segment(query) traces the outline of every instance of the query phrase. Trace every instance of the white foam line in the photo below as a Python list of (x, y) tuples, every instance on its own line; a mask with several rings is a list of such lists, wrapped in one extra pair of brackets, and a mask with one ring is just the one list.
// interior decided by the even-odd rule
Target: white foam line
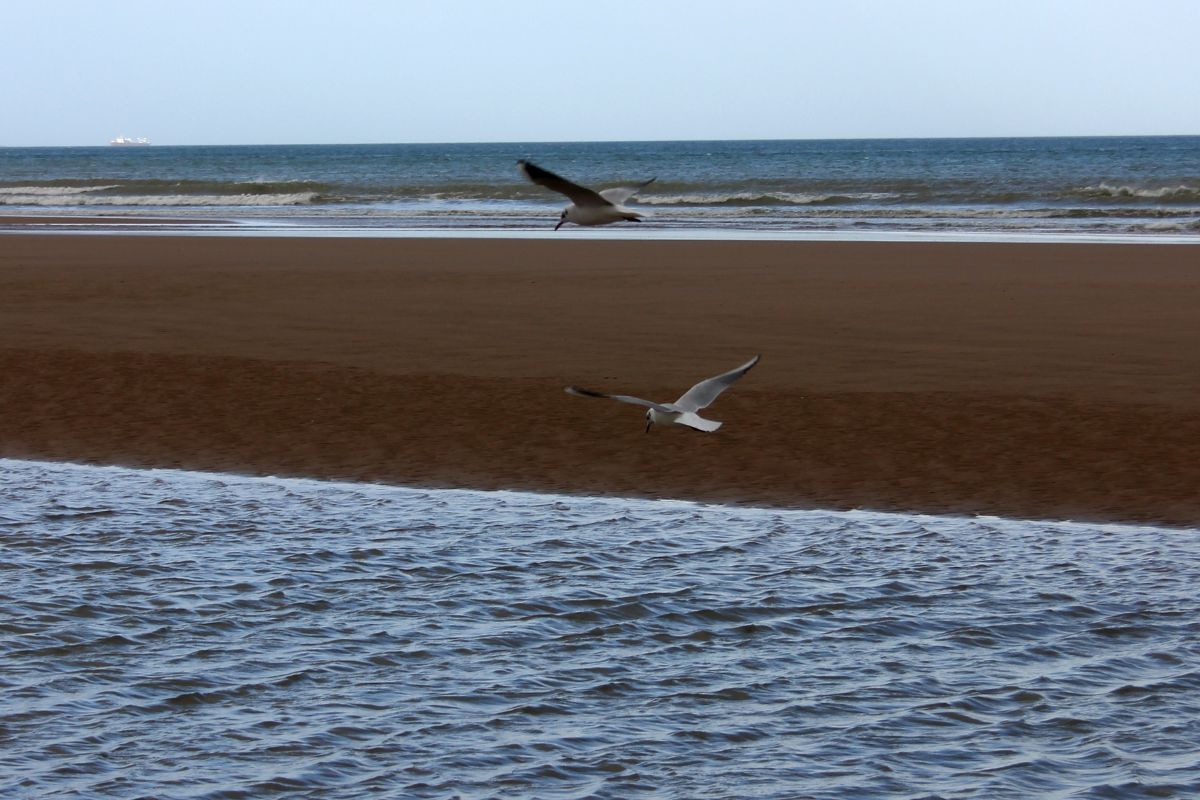
[(367, 483), (296, 477), (258, 476), (234, 473), (221, 473), (163, 468), (140, 468), (0, 458), (0, 481), (4, 480), (4, 471), (11, 469), (32, 468), (93, 473), (107, 477), (124, 474), (196, 481), (218, 481), (232, 483), (259, 483), (310, 490), (331, 489), (384, 494), (393, 493), (467, 501), (500, 499), (520, 503), (560, 503), (585, 502), (612, 506), (627, 510), (630, 504), (652, 510), (675, 508), (680, 510), (709, 511), (755, 516), (790, 517), (799, 519), (834, 518), (852, 521), (898, 523), (914, 522), (951, 523), (971, 522), (1000, 525), (1051, 525), (1069, 530), (1114, 533), (1145, 531), (1172, 534), (1196, 529), (1107, 522), (1010, 518), (991, 515), (945, 515), (865, 510), (802, 509), (782, 507), (729, 504), (688, 500), (582, 495), (514, 490), (488, 490), (457, 488), (429, 488), (379, 483)]
[(1147, 244), (1200, 245), (1200, 234), (984, 231), (838, 230), (771, 230), (740, 228), (657, 228), (651, 222), (639, 226), (598, 230), (566, 229), (555, 231), (548, 227), (478, 228), (398, 228), (316, 225), (277, 219), (266, 220), (229, 218), (190, 222), (181, 231), (179, 222), (165, 218), (161, 224), (142, 221), (135, 227), (114, 216), (111, 221), (98, 222), (94, 216), (78, 223), (60, 218), (54, 222), (30, 224), (38, 219), (36, 215), (22, 218), (28, 221), (10, 225), (0, 224), (0, 235), (54, 232), (60, 234), (105, 236), (113, 234), (151, 236), (171, 235), (293, 238), (434, 239), (491, 239), (621, 241), (744, 241), (949, 242), (1069, 244)]

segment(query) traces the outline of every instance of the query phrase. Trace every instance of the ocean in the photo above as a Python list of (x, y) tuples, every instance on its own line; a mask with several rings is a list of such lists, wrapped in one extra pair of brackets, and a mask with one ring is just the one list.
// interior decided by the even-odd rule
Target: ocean
[(1195, 531), (1099, 524), (727, 507), (678, 502), (395, 487), (0, 460), (0, 796), (7, 798), (618, 798), (1062, 798), (1195, 797), (1200, 790), (1200, 544)]
[(220, 228), (283, 234), (305, 232), (378, 235), (409, 232), (547, 232), (554, 226), (564, 198), (527, 182), (514, 165), (522, 157), (582, 184), (599, 187), (656, 178), (634, 205), (648, 216), (643, 225), (604, 229), (607, 235), (693, 236), (708, 233), (775, 236), (1009, 235), (1132, 236), (1149, 241), (1200, 240), (1200, 136), (1128, 137), (669, 142), (0, 148), (0, 214), (116, 214), (198, 219)]

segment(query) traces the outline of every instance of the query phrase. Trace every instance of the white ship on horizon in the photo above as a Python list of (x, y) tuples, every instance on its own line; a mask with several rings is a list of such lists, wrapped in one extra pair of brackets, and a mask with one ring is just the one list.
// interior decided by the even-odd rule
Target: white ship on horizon
[(143, 146), (151, 144), (149, 139), (144, 137), (133, 138), (122, 135), (110, 140), (109, 144), (113, 146)]

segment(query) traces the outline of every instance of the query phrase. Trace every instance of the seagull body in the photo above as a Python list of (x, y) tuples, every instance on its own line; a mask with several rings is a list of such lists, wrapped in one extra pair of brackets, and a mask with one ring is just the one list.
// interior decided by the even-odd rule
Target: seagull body
[(622, 402), (646, 407), (646, 433), (653, 424), (676, 424), (711, 433), (721, 427), (722, 423), (701, 417), (696, 412), (710, 405), (719, 395), (758, 363), (761, 356), (757, 355), (748, 362), (730, 371), (699, 382), (673, 403), (658, 403), (627, 395), (613, 395), (573, 386), (567, 387), (565, 391), (571, 395), (612, 399)]
[(578, 185), (525, 160), (521, 160), (516, 163), (528, 179), (534, 183), (564, 195), (573, 202), (562, 211), (556, 230), (568, 221), (583, 226), (596, 226), (621, 221), (640, 222), (642, 214), (622, 206), (642, 188), (652, 182), (653, 178), (635, 186), (615, 187), (597, 192)]

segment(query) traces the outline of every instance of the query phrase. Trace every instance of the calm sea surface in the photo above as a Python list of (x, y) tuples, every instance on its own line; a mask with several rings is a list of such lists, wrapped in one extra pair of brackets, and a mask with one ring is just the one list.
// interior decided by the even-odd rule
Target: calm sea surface
[(261, 228), (387, 231), (544, 231), (553, 227), (564, 199), (525, 180), (514, 163), (524, 157), (578, 182), (598, 187), (657, 178), (641, 195), (637, 207), (648, 215), (640, 233), (701, 231), (888, 233), (1130, 234), (1153, 238), (1200, 236), (1200, 137), (1164, 137), (567, 143), (170, 147), (0, 148), (0, 214), (141, 214), (231, 221)]
[(1200, 787), (1200, 531), (899, 515), (742, 509), (682, 503), (450, 491), (0, 461), (0, 798), (745, 798), (1061, 798), (1196, 797)]

